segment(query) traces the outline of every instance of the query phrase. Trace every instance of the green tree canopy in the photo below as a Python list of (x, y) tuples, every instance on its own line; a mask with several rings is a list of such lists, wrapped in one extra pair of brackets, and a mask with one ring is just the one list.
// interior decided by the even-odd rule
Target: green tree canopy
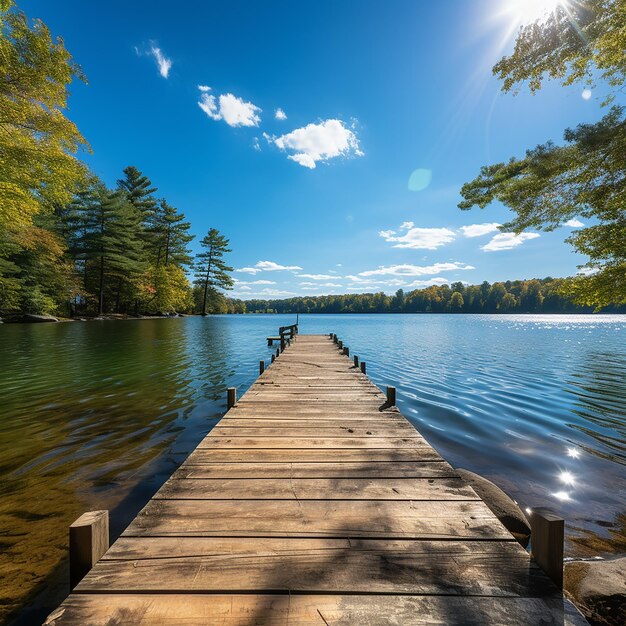
[(223, 258), (225, 254), (231, 251), (229, 247), (229, 240), (216, 229), (212, 227), (200, 242), (205, 251), (200, 253), (196, 257), (195, 269), (196, 277), (196, 283), (202, 290), (201, 310), (203, 315), (207, 315), (208, 297), (210, 293), (216, 294), (218, 289), (231, 289), (234, 282), (229, 274), (234, 269), (227, 265)]
[(87, 145), (76, 126), (62, 113), (67, 103), (69, 85), (75, 77), (84, 79), (79, 67), (73, 63), (71, 57), (60, 38), (53, 38), (48, 28), (38, 19), (31, 25), (23, 12), (10, 9), (12, 3), (5, 0), (0, 7), (0, 230), (30, 225), (33, 216), (43, 210), (51, 211), (54, 206), (69, 202), (75, 189), (85, 175), (85, 168), (74, 155)]
[[(596, 124), (583, 124), (564, 132), (564, 144), (559, 146), (549, 142), (527, 151), (525, 157), (481, 168), (479, 176), (462, 187), (460, 208), (484, 207), (497, 200), (513, 210), (516, 216), (501, 228), (519, 233), (529, 228), (552, 230), (579, 216), (591, 221), (567, 239), (577, 251), (590, 257), (581, 274), (564, 286), (580, 303), (598, 308), (626, 303), (626, 123), (623, 107), (615, 106)], [(626, 0), (590, 0), (584, 3), (569, 3), (559, 8), (545, 20), (528, 25), (520, 30), (513, 54), (502, 59), (493, 70), (503, 81), (503, 89), (507, 91), (527, 80), (532, 90), (539, 89), (545, 76), (562, 79), (567, 84), (590, 78), (595, 68), (613, 86), (623, 86), (626, 74)]]

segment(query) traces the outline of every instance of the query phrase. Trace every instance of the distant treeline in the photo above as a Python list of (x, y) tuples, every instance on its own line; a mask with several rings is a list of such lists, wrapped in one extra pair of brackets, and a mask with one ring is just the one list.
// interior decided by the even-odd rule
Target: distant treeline
[[(450, 285), (434, 286), (405, 293), (401, 288), (392, 297), (383, 293), (375, 293), (300, 297), (278, 300), (249, 300), (245, 302), (246, 311), (252, 313), (440, 313), (592, 313), (594, 308), (575, 305), (563, 287), (568, 279), (540, 279), (509, 281), (467, 286), (460, 282)], [(626, 312), (626, 306), (605, 308), (602, 312)]]

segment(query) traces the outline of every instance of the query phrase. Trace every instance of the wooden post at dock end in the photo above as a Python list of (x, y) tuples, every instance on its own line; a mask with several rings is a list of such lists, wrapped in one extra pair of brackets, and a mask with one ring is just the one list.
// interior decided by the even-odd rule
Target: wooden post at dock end
[(364, 374), (366, 374), (366, 363), (365, 361), (361, 361), (360, 366), (361, 372)]
[(236, 387), (231, 387), (227, 389), (227, 408), (229, 409), (233, 408), (236, 404), (237, 400), (237, 396)]
[(285, 348), (286, 342), (285, 344), (285, 339), (283, 335), (281, 335), (280, 344), (280, 351), (283, 352)]
[(260, 360), (259, 365), (259, 375), (263, 374), (265, 370), (265, 362), (264, 360)]
[(329, 333), (329, 337), (332, 341), (333, 337), (333, 333)]
[(354, 367), (357, 368), (359, 367), (359, 357), (356, 355), (354, 355), (353, 359), (354, 363)]
[(343, 341), (339, 340), (338, 340), (337, 344), (339, 349), (342, 350), (343, 348)]
[(277, 355), (273, 354), (271, 356), (271, 363), (274, 363), (275, 361), (276, 356)]
[(563, 566), (564, 544), (564, 520), (548, 508), (533, 508), (529, 517), (531, 528), (531, 545), (533, 558), (550, 579), (556, 584), (559, 589), (563, 589)]
[(109, 510), (100, 510), (83, 513), (69, 528), (70, 586), (72, 590), (85, 576), (109, 548)]
[(338, 336), (335, 334), (333, 334), (333, 342), (336, 344), (338, 344)]
[(386, 390), (387, 400), (387, 404), (390, 406), (396, 406), (396, 388), (392, 386), (387, 386)]
[(349, 347), (343, 347), (343, 354), (349, 357), (350, 352), (349, 351)]

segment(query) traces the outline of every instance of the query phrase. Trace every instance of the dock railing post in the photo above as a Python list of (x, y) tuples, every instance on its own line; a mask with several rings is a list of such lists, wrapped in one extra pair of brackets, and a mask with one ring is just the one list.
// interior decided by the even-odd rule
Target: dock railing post
[(271, 358), (271, 363), (274, 363), (275, 361), (276, 355), (272, 353)]
[(338, 340), (337, 344), (339, 349), (342, 350), (343, 348), (343, 341), (339, 340)]
[(231, 387), (227, 389), (227, 408), (229, 409), (233, 408), (236, 404), (237, 400), (237, 396), (236, 387)]
[(364, 374), (366, 374), (366, 363), (365, 361), (361, 361), (360, 366), (361, 372)]
[(564, 520), (548, 508), (533, 508), (530, 514), (532, 556), (541, 568), (559, 589), (563, 589), (563, 566), (564, 544)]
[(349, 347), (344, 347), (343, 350), (343, 354), (349, 357), (350, 352), (349, 351)]
[(336, 344), (338, 344), (338, 338), (336, 334), (333, 334), (333, 342)]
[(276, 350), (276, 353), (275, 354), (277, 358), (280, 354), (280, 350), (278, 347)]
[(390, 406), (395, 406), (396, 404), (396, 388), (392, 386), (387, 386), (386, 390), (387, 400), (387, 404)]
[(285, 348), (285, 339), (283, 335), (281, 333), (280, 346), (280, 351), (283, 352)]
[(265, 369), (265, 362), (264, 360), (260, 360), (259, 365), (259, 375), (263, 374)]
[(355, 369), (359, 367), (359, 357), (356, 355), (354, 355), (353, 360)]
[(83, 513), (69, 528), (70, 586), (72, 590), (85, 576), (109, 548), (109, 510), (100, 510)]

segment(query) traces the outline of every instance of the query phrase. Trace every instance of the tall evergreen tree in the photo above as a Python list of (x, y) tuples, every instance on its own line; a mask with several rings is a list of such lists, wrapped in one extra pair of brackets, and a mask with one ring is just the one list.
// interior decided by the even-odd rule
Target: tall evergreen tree
[(134, 166), (127, 166), (123, 171), (124, 177), (117, 180), (118, 189), (123, 190), (127, 195), (129, 202), (140, 211), (145, 222), (149, 222), (156, 210), (157, 204), (154, 194), (157, 190), (153, 185), (150, 179)]
[(226, 264), (223, 258), (224, 254), (231, 252), (228, 239), (219, 233), (217, 229), (211, 228), (208, 233), (200, 242), (205, 251), (197, 255), (195, 264), (196, 284), (202, 288), (201, 312), (204, 317), (207, 313), (207, 307), (209, 291), (216, 291), (220, 289), (231, 289), (234, 282), (229, 274), (234, 269)]
[(137, 279), (145, 269), (143, 254), (143, 242), (139, 236), (140, 230), (139, 220), (137, 211), (128, 201), (125, 194), (119, 191), (109, 191), (95, 183), (73, 205), (73, 209), (76, 213), (75, 223), (79, 224), (79, 233), (75, 246), (77, 258), (82, 261), (86, 288), (96, 297), (98, 313), (102, 314), (108, 309), (119, 311), (122, 300), (125, 294), (127, 304), (135, 295)]
[(187, 245), (193, 240), (194, 236), (189, 234), (191, 224), (185, 220), (184, 214), (178, 213), (176, 209), (167, 203), (165, 199), (161, 199), (156, 209), (153, 224), (153, 230), (157, 247), (156, 266), (174, 264), (180, 266), (191, 265), (192, 257)]

